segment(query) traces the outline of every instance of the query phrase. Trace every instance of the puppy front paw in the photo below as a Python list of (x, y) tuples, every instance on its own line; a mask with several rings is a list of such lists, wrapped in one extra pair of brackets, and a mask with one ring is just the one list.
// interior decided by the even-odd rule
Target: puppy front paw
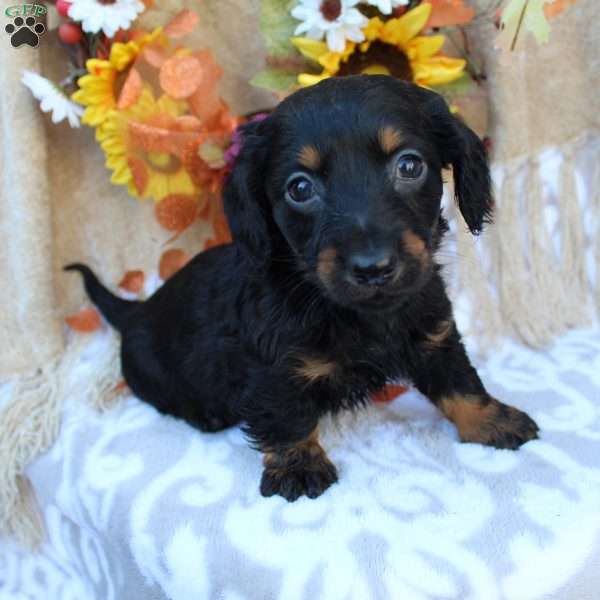
[(260, 487), (261, 494), (266, 497), (279, 495), (292, 502), (304, 495), (313, 498), (320, 496), (327, 488), (338, 480), (336, 466), (324, 455), (295, 463), (267, 465), (263, 472)]
[(497, 405), (494, 415), (483, 425), (481, 433), (482, 437), (481, 443), (504, 449), (516, 449), (527, 442), (538, 438), (539, 427), (531, 417), (526, 413), (514, 407), (495, 401)]
[(471, 396), (465, 397), (454, 397), (444, 401), (442, 409), (446, 415), (457, 427), (461, 441), (478, 443), (495, 447), (501, 449), (516, 449), (527, 442), (538, 438), (539, 427), (529, 415), (522, 411), (492, 398), (483, 399)]

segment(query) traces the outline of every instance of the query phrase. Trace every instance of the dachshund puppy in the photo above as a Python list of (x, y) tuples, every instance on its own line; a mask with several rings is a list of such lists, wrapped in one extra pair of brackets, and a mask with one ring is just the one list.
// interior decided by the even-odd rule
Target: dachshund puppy
[(224, 204), (234, 242), (199, 254), (145, 302), (130, 302), (113, 296), (83, 264), (66, 267), (82, 272), (87, 293), (122, 336), (122, 372), (132, 392), (161, 411), (183, 419), (203, 431), (217, 431), (238, 423), (265, 458), (260, 490), (264, 496), (279, 494), (291, 502), (301, 496), (317, 497), (338, 479), (336, 469), (319, 443), (318, 422), (323, 415), (364, 405), (373, 393), (395, 378), (406, 377), (455, 424), (462, 441), (513, 449), (537, 437), (538, 427), (528, 415), (489, 396), (465, 353), (436, 260), (436, 251), (448, 226), (441, 213), (442, 169), (452, 166), (457, 204), (472, 234), (477, 234), (490, 219), (493, 204), (485, 149), (475, 134), (449, 112), (444, 100), (434, 92), (385, 76), (361, 76), (329, 79), (287, 97), (266, 120), (246, 125), (243, 148), (224, 189)]

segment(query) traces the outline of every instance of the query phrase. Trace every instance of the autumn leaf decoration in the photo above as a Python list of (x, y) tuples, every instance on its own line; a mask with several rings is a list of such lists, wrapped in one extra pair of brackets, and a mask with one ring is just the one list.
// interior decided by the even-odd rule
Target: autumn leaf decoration
[(387, 384), (384, 388), (372, 394), (371, 398), (373, 402), (382, 404), (383, 403), (388, 403), (394, 400), (398, 396), (403, 394), (408, 391), (408, 388), (404, 386), (395, 384)]
[(124, 33), (121, 41), (114, 41), (106, 59), (86, 62), (86, 75), (78, 79), (79, 88), (72, 98), (86, 107), (83, 122), (96, 128), (96, 137), (106, 156), (106, 164), (112, 172), (111, 183), (126, 186), (132, 197), (153, 199), (156, 204), (155, 218), (162, 227), (173, 234), (170, 243), (199, 219), (208, 222), (215, 231), (214, 238), (224, 238), (215, 230), (223, 228), (218, 210), (224, 180), (232, 165), (227, 156), (234, 132), (242, 119), (233, 114), (220, 94), (218, 85), (223, 73), (211, 50), (187, 47), (181, 40), (193, 32), (199, 21), (198, 14), (188, 9), (183, 9), (164, 26), (149, 32), (137, 30)]
[(573, 5), (577, 0), (554, 0), (554, 1), (544, 6), (544, 11), (547, 18), (552, 18), (559, 15), (571, 5)]
[(506, 54), (515, 50), (518, 42), (526, 31), (532, 33), (539, 45), (548, 42), (550, 31), (550, 26), (548, 19), (556, 16), (562, 12), (569, 6), (574, 4), (575, 0), (507, 0), (501, 13), (500, 32), (496, 41), (496, 46)]
[(125, 273), (118, 285), (122, 289), (131, 293), (138, 294), (142, 291), (144, 284), (145, 279), (144, 272), (140, 270), (130, 270)]
[(81, 333), (90, 333), (95, 331), (101, 327), (101, 319), (100, 315), (96, 309), (92, 307), (88, 307), (82, 309), (77, 313), (65, 317), (65, 321), (68, 326), (75, 331)]
[(426, 0), (432, 7), (431, 14), (426, 27), (431, 28), (437, 28), (461, 25), (465, 25), (471, 21), (475, 15), (475, 10), (471, 7), (466, 5), (463, 0)]
[(159, 275), (162, 280), (165, 281), (175, 274), (179, 270), (189, 262), (190, 256), (184, 251), (182, 249), (174, 248), (165, 251), (160, 258), (159, 267)]

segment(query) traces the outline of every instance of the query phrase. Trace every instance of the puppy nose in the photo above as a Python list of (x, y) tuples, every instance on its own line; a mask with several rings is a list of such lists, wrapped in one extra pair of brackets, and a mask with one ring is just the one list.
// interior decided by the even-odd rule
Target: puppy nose
[(355, 283), (360, 285), (379, 286), (383, 286), (393, 277), (395, 270), (395, 261), (393, 257), (385, 251), (379, 250), (380, 251), (364, 252), (352, 255), (349, 260), (349, 266), (350, 274)]

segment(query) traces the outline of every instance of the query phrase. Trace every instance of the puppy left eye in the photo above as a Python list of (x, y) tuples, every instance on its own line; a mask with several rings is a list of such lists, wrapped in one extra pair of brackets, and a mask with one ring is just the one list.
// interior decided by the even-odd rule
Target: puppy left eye
[(315, 187), (312, 181), (307, 177), (303, 175), (296, 175), (288, 180), (286, 188), (287, 196), (293, 203), (299, 204), (308, 202), (315, 197)]
[(398, 176), (403, 179), (418, 179), (423, 172), (424, 168), (424, 162), (420, 157), (414, 154), (405, 154), (399, 158), (396, 167), (396, 171)]

